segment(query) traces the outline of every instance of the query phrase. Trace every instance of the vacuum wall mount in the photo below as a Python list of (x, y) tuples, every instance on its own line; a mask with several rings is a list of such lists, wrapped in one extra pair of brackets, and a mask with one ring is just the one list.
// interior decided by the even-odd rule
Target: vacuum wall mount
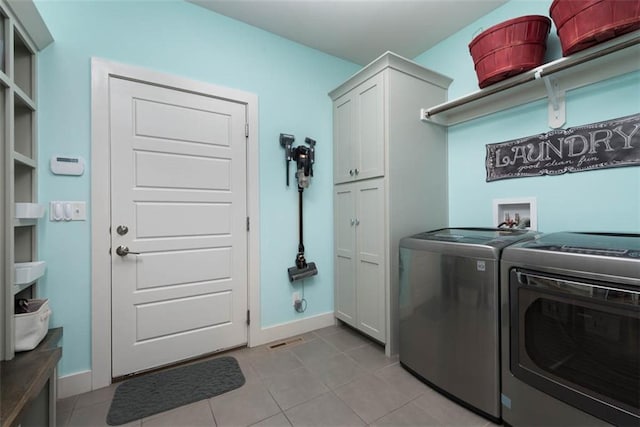
[(310, 138), (305, 138), (305, 143), (309, 146), (303, 145), (293, 146), (295, 139), (294, 135), (284, 134), (280, 134), (280, 144), (285, 150), (286, 182), (289, 187), (289, 164), (292, 160), (296, 162), (296, 178), (298, 186), (299, 228), (299, 237), (298, 252), (295, 259), (295, 266), (288, 268), (288, 277), (291, 282), (314, 276), (318, 274), (317, 268), (315, 262), (307, 262), (304, 254), (303, 233), (303, 195), (304, 189), (309, 187), (311, 177), (313, 177), (313, 165), (315, 161), (315, 149), (316, 141)]

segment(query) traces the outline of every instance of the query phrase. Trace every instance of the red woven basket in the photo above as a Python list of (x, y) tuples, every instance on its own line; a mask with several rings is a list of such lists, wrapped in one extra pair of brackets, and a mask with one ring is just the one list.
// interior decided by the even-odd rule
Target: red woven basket
[(469, 45), (479, 83), (479, 88), (483, 88), (512, 76), (532, 69), (542, 64), (546, 47), (546, 41), (551, 25), (551, 20), (545, 16), (535, 15), (528, 15), (503, 22), (487, 29), (474, 38)]
[(564, 57), (566, 56), (625, 33), (640, 29), (640, 0), (554, 0), (550, 7), (550, 14), (555, 24), (562, 48)]

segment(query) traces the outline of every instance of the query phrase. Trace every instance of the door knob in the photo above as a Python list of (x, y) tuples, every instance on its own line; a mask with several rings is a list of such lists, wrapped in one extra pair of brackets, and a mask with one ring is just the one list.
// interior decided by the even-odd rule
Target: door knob
[(129, 254), (133, 254), (137, 255), (141, 253), (137, 252), (134, 252), (130, 251), (128, 247), (126, 246), (121, 245), (116, 248), (116, 254), (122, 257), (126, 256)]
[(129, 230), (127, 226), (123, 225), (119, 225), (116, 230), (118, 234), (122, 236), (127, 234)]

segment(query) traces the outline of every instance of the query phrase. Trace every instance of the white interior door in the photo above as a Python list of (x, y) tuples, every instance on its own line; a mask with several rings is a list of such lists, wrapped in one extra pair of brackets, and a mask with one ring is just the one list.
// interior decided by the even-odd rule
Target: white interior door
[[(246, 135), (246, 105), (209, 96), (112, 77), (109, 82), (110, 110), (112, 285), (112, 377), (121, 376), (247, 343), (247, 326)], [(121, 246), (129, 247), (129, 255), (119, 255), (116, 249)]]

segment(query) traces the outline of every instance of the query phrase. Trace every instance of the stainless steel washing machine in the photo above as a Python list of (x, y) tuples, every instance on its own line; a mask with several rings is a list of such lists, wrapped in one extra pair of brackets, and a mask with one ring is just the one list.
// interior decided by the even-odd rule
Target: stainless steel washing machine
[(513, 245), (503, 251), (501, 273), (502, 415), (504, 421), (513, 426), (537, 425), (552, 426), (596, 426), (603, 425), (640, 426), (640, 234), (554, 233), (542, 236), (534, 241)]
[(426, 232), (400, 240), (400, 292), (399, 299), (400, 327), (399, 356), (402, 366), (442, 393), (488, 418), (500, 422), (499, 313), (499, 260), (503, 248), (518, 241), (532, 239), (536, 234), (522, 230), (512, 229), (450, 228)]

